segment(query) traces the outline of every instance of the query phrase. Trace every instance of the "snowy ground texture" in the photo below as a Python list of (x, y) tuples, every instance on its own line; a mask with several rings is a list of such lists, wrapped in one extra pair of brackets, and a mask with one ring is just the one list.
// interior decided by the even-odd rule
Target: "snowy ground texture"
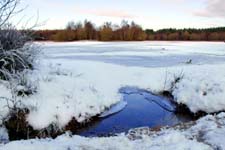
[[(141, 42), (119, 43), (84, 42), (68, 43), (52, 43), (51, 42), (43, 44), (43, 54), (38, 65), (36, 70), (26, 73), (29, 79), (27, 82), (37, 86), (37, 94), (23, 98), (17, 97), (21, 102), (20, 107), (25, 107), (30, 109), (30, 114), (28, 114), (27, 121), (36, 129), (46, 128), (51, 124), (55, 124), (60, 127), (64, 127), (73, 117), (81, 122), (101, 113), (107, 108), (121, 100), (122, 96), (118, 92), (121, 87), (130, 86), (146, 89), (152, 92), (157, 93), (165, 90), (169, 90), (176, 77), (182, 77), (181, 81), (174, 85), (172, 92), (177, 103), (186, 104), (192, 112), (203, 111), (211, 113), (225, 110), (225, 43), (192, 42)], [(148, 146), (167, 143), (157, 141), (157, 137), (150, 137), (144, 140), (130, 141), (124, 136), (112, 138), (94, 139), (86, 139), (75, 135), (72, 139), (66, 136), (62, 136), (54, 140), (41, 140), (25, 141), (20, 144), (25, 143), (29, 145), (35, 144), (49, 147), (51, 150), (51, 144), (58, 143), (62, 143), (61, 148), (62, 150), (65, 144), (73, 143), (76, 147), (83, 146), (72, 142), (74, 140), (94, 146), (96, 141), (107, 147), (111, 141), (117, 141), (119, 146), (127, 143), (127, 148), (131, 148), (136, 144), (144, 142)], [(160, 138), (177, 143), (177, 140), (182, 141), (191, 145), (202, 146), (206, 149), (210, 147), (185, 137), (183, 133), (175, 131), (171, 133), (169, 131)], [(0, 88), (0, 96), (11, 99), (12, 93), (7, 82), (1, 81)], [(0, 98), (0, 117), (5, 117), (9, 111), (6, 99)], [(178, 135), (170, 137), (170, 134)], [(114, 147), (118, 145), (113, 142)], [(169, 140), (166, 138), (174, 138)]]
[(198, 120), (196, 124), (192, 126), (188, 125), (185, 128), (184, 126), (171, 129), (162, 129), (161, 131), (157, 132), (150, 131), (148, 128), (142, 128), (131, 131), (128, 135), (121, 134), (115, 137), (99, 138), (87, 138), (79, 136), (71, 136), (67, 134), (60, 136), (55, 139), (36, 139), (23, 141), (19, 141), (11, 142), (5, 145), (0, 146), (0, 150), (64, 150), (126, 150), (135, 150), (139, 149), (144, 150), (191, 150), (223, 150), (225, 147), (225, 113), (221, 113), (215, 117), (210, 115)]

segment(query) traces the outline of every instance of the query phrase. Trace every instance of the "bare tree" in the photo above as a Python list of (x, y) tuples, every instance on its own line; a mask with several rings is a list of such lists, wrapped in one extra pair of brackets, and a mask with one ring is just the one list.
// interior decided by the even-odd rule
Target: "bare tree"
[(20, 0), (1, 0), (0, 3), (0, 29), (5, 25), (13, 14), (17, 13), (16, 9), (18, 4), (19, 4)]

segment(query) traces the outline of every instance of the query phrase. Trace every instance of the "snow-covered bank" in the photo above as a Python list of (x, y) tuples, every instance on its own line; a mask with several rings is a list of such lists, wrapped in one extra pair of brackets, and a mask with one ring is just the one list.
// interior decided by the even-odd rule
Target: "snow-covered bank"
[[(59, 67), (67, 70), (72, 70), (72, 73), (68, 75), (62, 73), (58, 70), (59, 75), (45, 72), (41, 76), (47, 74), (46, 78), (51, 81), (46, 82), (46, 79), (41, 79), (39, 87), (41, 91), (37, 94), (30, 97), (25, 101), (28, 103), (38, 104), (35, 110), (30, 113), (28, 117), (28, 120), (31, 125), (37, 129), (45, 127), (52, 123), (56, 123), (62, 126), (66, 125), (73, 116), (79, 121), (82, 121), (102, 112), (104, 109), (117, 102), (121, 99), (120, 95), (118, 92), (121, 87), (128, 86), (134, 86), (145, 89), (155, 93), (170, 89), (171, 83), (175, 80), (173, 76), (178, 76), (182, 73), (184, 76), (182, 80), (176, 84), (175, 88), (172, 94), (175, 96), (175, 100), (179, 103), (185, 104), (190, 108), (192, 112), (202, 111), (211, 112), (216, 112), (225, 109), (225, 92), (223, 87), (225, 86), (225, 71), (223, 71), (224, 65), (200, 65), (202, 66), (195, 65), (178, 67), (156, 68), (126, 67), (96, 62), (76, 61), (54, 60), (55, 65), (56, 64), (63, 62)], [(49, 113), (45, 113), (47, 109)]]
[(225, 129), (225, 116), (224, 112), (214, 116), (209, 115), (198, 120), (194, 126), (188, 126), (184, 128), (179, 128), (179, 127), (168, 129), (163, 129), (159, 132), (151, 131), (147, 128), (138, 129), (131, 132), (132, 134), (125, 135), (121, 134), (115, 137), (97, 138), (86, 138), (75, 135), (76, 136), (71, 136), (67, 134), (60, 136), (55, 139), (37, 139), (22, 141), (17, 141), (11, 142), (5, 145), (0, 145), (0, 150), (41, 150), (39, 149), (48, 150), (75, 150), (90, 149), (107, 150), (111, 149), (122, 150), (134, 150), (138, 149), (147, 150), (161, 150), (165, 149), (170, 150), (182, 150), (186, 149), (199, 150), (206, 150), (219, 149), (223, 150), (225, 146), (225, 135), (224, 137)]
[[(81, 122), (95, 115), (100, 113), (113, 104), (122, 99), (118, 92), (121, 87), (128, 86), (134, 86), (148, 90), (155, 93), (170, 89), (171, 84), (174, 80), (174, 76), (178, 75), (182, 72), (184, 75), (183, 79), (177, 84), (173, 92), (176, 102), (186, 104), (194, 113), (200, 110), (208, 112), (216, 112), (225, 109), (225, 92), (223, 87), (225, 86), (225, 71), (222, 71), (225, 65), (217, 65), (216, 69), (214, 65), (196, 66), (188, 66), (164, 68), (156, 68), (152, 69), (132, 67), (126, 67), (94, 62), (71, 61), (67, 62), (62, 60), (54, 63), (64, 62), (59, 68), (63, 68), (67, 74), (63, 74), (60, 69), (55, 72), (51, 70), (47, 70), (50, 72), (44, 72), (40, 73), (39, 84), (39, 93), (27, 98), (24, 103), (31, 108), (35, 108), (28, 116), (28, 121), (34, 128), (39, 129), (44, 128), (53, 123), (59, 124), (60, 128), (64, 126), (74, 117)], [(215, 75), (215, 72), (220, 72), (219, 74)], [(68, 74), (69, 70), (74, 71)], [(42, 68), (47, 67), (48, 66), (42, 66)], [(45, 113), (47, 109), (49, 113)]]

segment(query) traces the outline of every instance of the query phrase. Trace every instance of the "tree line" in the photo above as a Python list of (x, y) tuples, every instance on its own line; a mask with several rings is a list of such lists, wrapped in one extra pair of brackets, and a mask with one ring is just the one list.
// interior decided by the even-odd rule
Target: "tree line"
[(110, 22), (106, 22), (98, 28), (90, 21), (85, 20), (83, 23), (79, 22), (76, 23), (72, 21), (67, 24), (65, 29), (57, 30), (38, 30), (34, 32), (34, 39), (36, 40), (67, 41), (91, 40), (106, 41), (133, 41), (156, 40), (167, 40), (174, 41), (178, 40), (189, 41), (225, 41), (225, 27), (221, 27), (202, 29), (191, 29), (193, 28), (185, 29), (173, 29), (175, 28), (162, 29), (155, 31), (151, 29), (147, 29), (145, 30), (139, 25), (134, 22), (129, 23), (128, 21), (123, 20), (120, 25), (114, 24)]

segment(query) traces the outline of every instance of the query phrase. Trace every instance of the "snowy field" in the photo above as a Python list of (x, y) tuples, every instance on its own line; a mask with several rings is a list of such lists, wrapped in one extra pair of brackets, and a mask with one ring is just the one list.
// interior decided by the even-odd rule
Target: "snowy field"
[[(42, 54), (35, 70), (31, 72), (26, 73), (30, 80), (29, 82), (37, 86), (37, 91), (34, 95), (23, 98), (20, 97), (16, 98), (22, 101), (20, 107), (27, 107), (30, 111), (27, 117), (28, 123), (35, 129), (42, 129), (54, 124), (62, 129), (73, 118), (80, 122), (90, 119), (93, 116), (103, 113), (106, 109), (120, 101), (122, 97), (118, 92), (121, 87), (131, 86), (146, 89), (156, 94), (166, 90), (170, 91), (173, 84), (172, 93), (177, 103), (181, 103), (187, 105), (192, 112), (204, 111), (209, 113), (225, 111), (225, 43), (203, 42), (115, 42), (108, 43), (92, 42), (56, 43), (50, 42), (45, 43), (37, 43), (42, 45)], [(119, 135), (118, 137), (100, 138), (87, 138), (76, 136), (63, 135), (54, 140), (49, 139), (20, 141), (11, 142), (5, 145), (1, 144), (0, 149), (5, 150), (22, 149), (20, 150), (45, 149), (53, 150), (84, 149), (136, 149), (140, 147), (144, 149), (181, 149), (225, 149), (225, 137), (225, 118), (223, 112), (217, 116), (208, 116), (199, 120), (196, 125), (185, 130), (177, 129), (166, 129), (160, 132), (149, 135), (142, 134), (140, 139), (136, 140), (131, 140), (125, 135)], [(12, 98), (12, 94), (10, 90), (8, 82), (0, 81), (0, 93), (1, 97)], [(8, 104), (3, 98), (0, 102), (0, 117), (5, 117), (9, 112), (8, 107), (4, 107)], [(7, 139), (6, 131), (0, 127), (0, 139)], [(177, 77), (182, 79), (174, 85), (173, 83)]]

